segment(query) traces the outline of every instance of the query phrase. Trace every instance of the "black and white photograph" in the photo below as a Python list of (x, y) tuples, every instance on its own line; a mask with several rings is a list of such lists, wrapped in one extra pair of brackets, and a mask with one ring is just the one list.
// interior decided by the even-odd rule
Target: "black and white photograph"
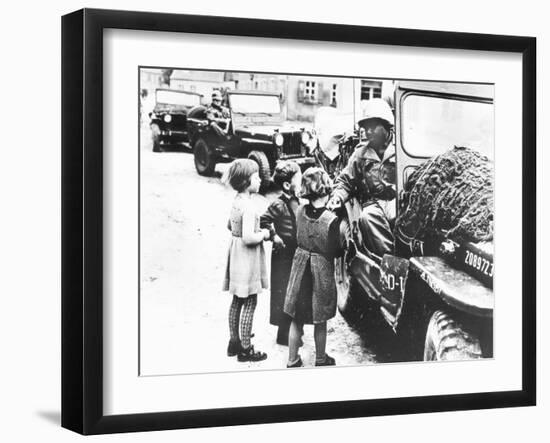
[(420, 79), (334, 77), (323, 75), (187, 69), (183, 67), (139, 66), (136, 123), (139, 128), (139, 363), (139, 376), (154, 376), (367, 365), (493, 359), (493, 282), (494, 184), (494, 85), (490, 83), (429, 81)]

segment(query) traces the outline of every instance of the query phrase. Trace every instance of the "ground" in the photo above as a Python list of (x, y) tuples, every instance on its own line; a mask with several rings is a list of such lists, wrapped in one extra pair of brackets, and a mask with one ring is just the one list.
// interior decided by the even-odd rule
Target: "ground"
[[(255, 334), (253, 341), (256, 348), (269, 354), (266, 361), (255, 363), (242, 363), (225, 355), (229, 336), (227, 315), (231, 296), (221, 291), (229, 239), (226, 224), (235, 192), (221, 183), (220, 176), (227, 165), (217, 165), (215, 177), (198, 176), (194, 167), (192, 153), (183, 151), (152, 153), (145, 129), (142, 133), (141, 165), (140, 215), (140, 374), (145, 375), (157, 375), (233, 371), (247, 369), (285, 369), (289, 348), (275, 344), (276, 327), (269, 325), (269, 290), (259, 295), (253, 330)], [(377, 358), (366, 342), (363, 334), (351, 328), (338, 313), (328, 324), (327, 352), (336, 359), (338, 365), (354, 365), (374, 363)], [(306, 366), (314, 364), (313, 326), (305, 326), (304, 347), (299, 351)], [(258, 205), (265, 208), (273, 195), (269, 194), (265, 197), (257, 195), (255, 200)], [(266, 243), (266, 254), (270, 257), (270, 244)]]

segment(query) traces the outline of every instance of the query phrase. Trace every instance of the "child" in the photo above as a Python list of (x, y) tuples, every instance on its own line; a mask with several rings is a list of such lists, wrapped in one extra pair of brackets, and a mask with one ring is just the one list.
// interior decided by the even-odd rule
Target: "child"
[(301, 184), (302, 176), (300, 166), (294, 161), (282, 161), (277, 164), (273, 176), (273, 180), (282, 190), (281, 195), (271, 203), (267, 210), (260, 220), (260, 227), (270, 229), (273, 246), (271, 264), (271, 274), (270, 323), (278, 327), (276, 343), (287, 347), (289, 330), (292, 319), (283, 311), (283, 307), (294, 254), (296, 247), (296, 211), (299, 205), (299, 201), (296, 194)]
[(316, 354), (315, 366), (328, 366), (335, 365), (335, 360), (325, 352), (327, 332), (326, 321), (336, 315), (336, 285), (334, 277), (334, 257), (340, 253), (339, 222), (335, 214), (326, 208), (332, 186), (329, 176), (322, 168), (312, 167), (305, 171), (302, 181), (302, 196), (310, 202), (299, 207), (296, 215), (297, 229), (297, 248), (294, 256), (283, 311), (293, 318), (289, 335), (289, 359), (286, 367), (301, 367), (303, 363), (298, 353), (304, 324), (314, 324), (314, 335)]
[(229, 250), (223, 289), (230, 292), (233, 296), (229, 311), (229, 320), (230, 338), (227, 352), (228, 356), (237, 356), (239, 362), (266, 360), (267, 354), (255, 350), (250, 341), (253, 317), (257, 302), (257, 294), (268, 287), (265, 254), (262, 241), (270, 239), (270, 232), (266, 229), (260, 229), (259, 222), (259, 216), (251, 198), (252, 194), (258, 192), (261, 182), (257, 163), (249, 159), (238, 159), (231, 164), (223, 179), (224, 183), (229, 183), (238, 193), (234, 200), (229, 221), (229, 225), (232, 235)]

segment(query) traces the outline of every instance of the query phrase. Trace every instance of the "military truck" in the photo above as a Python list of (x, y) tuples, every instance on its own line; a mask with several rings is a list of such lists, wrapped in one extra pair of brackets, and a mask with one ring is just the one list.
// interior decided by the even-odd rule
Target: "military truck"
[[(494, 270), (492, 241), (474, 243), (458, 240), (443, 230), (421, 240), (402, 234), (397, 225), (394, 255), (377, 256), (363, 246), (358, 220), (362, 209), (356, 200), (350, 200), (345, 204), (344, 217), (349, 225), (346, 241), (346, 254), (336, 262), (336, 275), (339, 309), (345, 318), (365, 322), (371, 321), (374, 312), (390, 328), (401, 346), (410, 350), (412, 359), (437, 360), (456, 360), (490, 358), (493, 354), (493, 319), (494, 297), (492, 286)], [(403, 81), (396, 84), (395, 94), (396, 204), (398, 219), (403, 207), (408, 182), (418, 168), (455, 146), (468, 146), (478, 150), (488, 158), (490, 165), (494, 158), (493, 121), (493, 87), (489, 85)]]
[(213, 175), (216, 163), (230, 161), (236, 158), (250, 158), (258, 163), (263, 184), (269, 181), (276, 161), (282, 159), (293, 159), (304, 169), (317, 163), (313, 156), (312, 135), (305, 127), (286, 122), (283, 115), (279, 95), (267, 92), (234, 90), (227, 92), (225, 102), (230, 114), (230, 119), (223, 128), (224, 135), (215, 130), (207, 117), (207, 108), (203, 106), (197, 107), (190, 112), (188, 120), (189, 124), (190, 141), (193, 148), (196, 170), (200, 175)]
[(164, 88), (158, 88), (155, 92), (155, 106), (149, 116), (153, 150), (153, 152), (160, 152), (166, 148), (180, 146), (185, 146), (189, 143), (187, 123), (187, 115), (190, 110), (200, 105), (202, 96), (198, 93)]

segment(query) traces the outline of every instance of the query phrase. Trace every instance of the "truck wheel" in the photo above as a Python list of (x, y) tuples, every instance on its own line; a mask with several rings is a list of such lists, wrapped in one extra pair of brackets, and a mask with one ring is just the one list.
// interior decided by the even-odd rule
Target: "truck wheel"
[(160, 139), (160, 129), (158, 125), (156, 124), (151, 124), (150, 126), (151, 130), (152, 144), (152, 151), (155, 152), (161, 152)]
[(269, 162), (267, 157), (265, 153), (261, 151), (252, 151), (248, 154), (248, 158), (255, 161), (259, 167), (259, 175), (262, 181), (262, 185), (268, 185), (271, 181), (271, 170)]
[(430, 320), (427, 330), (424, 351), (424, 361), (465, 360), (477, 359), (482, 358), (482, 353), (480, 343), (478, 339), (465, 332), (463, 328), (445, 312), (439, 310), (434, 312)]
[[(338, 309), (344, 318), (350, 321), (358, 319), (360, 312), (357, 290), (357, 285), (349, 273), (346, 258), (346, 254), (335, 259), (335, 278), (337, 294), (337, 303)], [(340, 233), (341, 241), (347, 245), (348, 241), (351, 237), (351, 230), (349, 225), (349, 221), (345, 218), (340, 223)], [(350, 249), (348, 245), (346, 249)]]
[(341, 314), (344, 315), (350, 310), (352, 304), (351, 283), (351, 278), (348, 272), (346, 263), (344, 257), (338, 257), (335, 261), (335, 278), (337, 293), (337, 305)]
[(215, 169), (216, 161), (214, 154), (206, 142), (200, 137), (195, 143), (193, 148), (194, 156), (194, 160), (195, 166), (197, 171), (200, 175), (209, 176), (213, 175)]
[(349, 275), (346, 262), (344, 257), (340, 257), (335, 260), (335, 278), (337, 294), (337, 306), (340, 313), (349, 323), (354, 324), (361, 320), (365, 313), (365, 307), (360, 304), (361, 295), (360, 290), (353, 278)]

